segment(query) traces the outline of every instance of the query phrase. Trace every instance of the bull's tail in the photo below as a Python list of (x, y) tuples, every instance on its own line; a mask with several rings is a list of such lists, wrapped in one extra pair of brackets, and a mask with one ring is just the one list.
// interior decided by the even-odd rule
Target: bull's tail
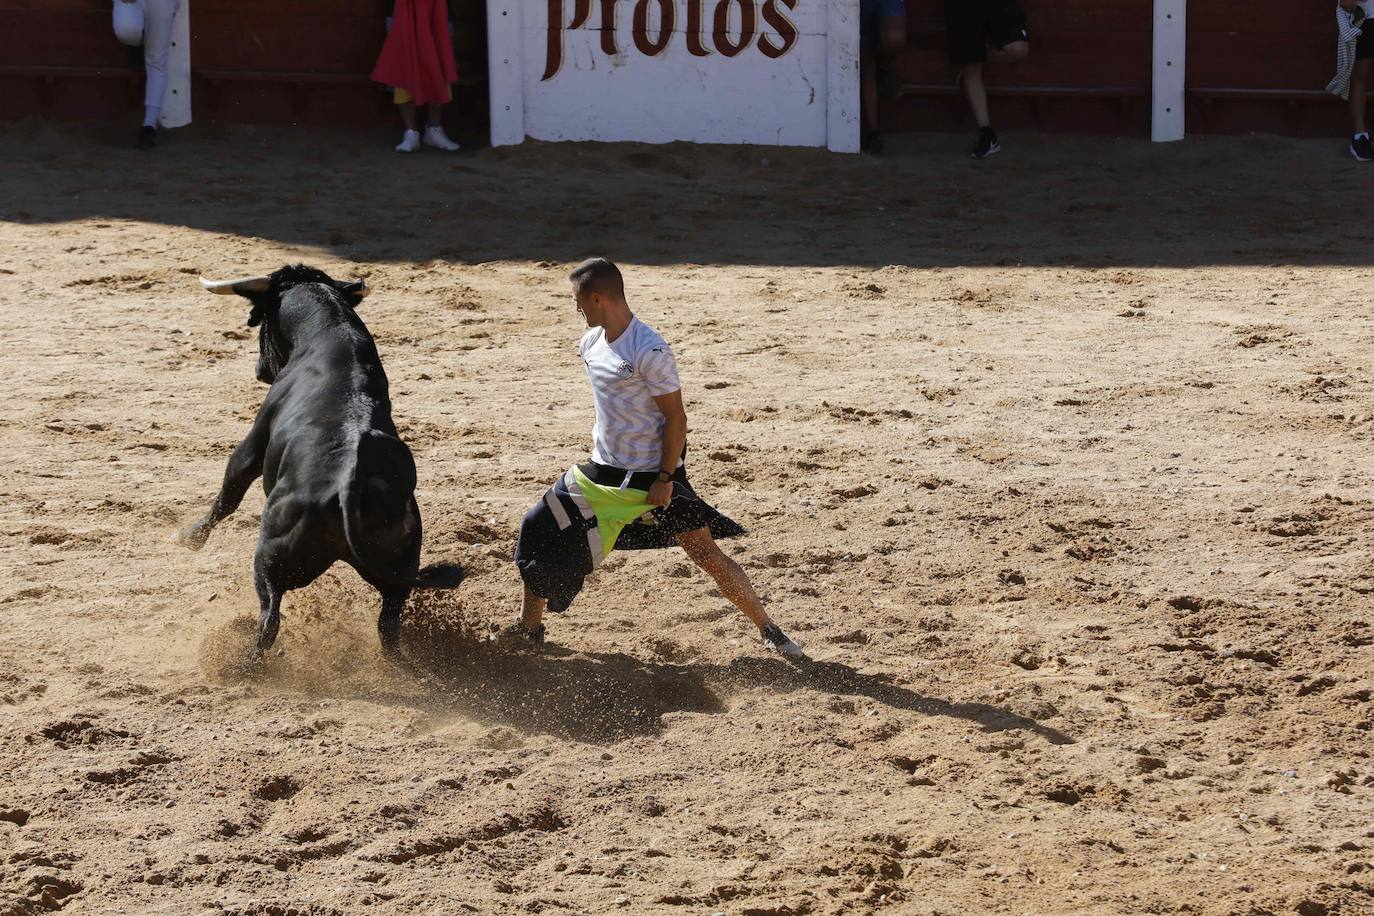
[(365, 554), (361, 540), (361, 512), (358, 480), (362, 446), (361, 441), (352, 468), (344, 477), (340, 495), (344, 535), (356, 566), (369, 580), (398, 587), (444, 589), (457, 587), (466, 575), (459, 564), (432, 564), (421, 568), (413, 578), (380, 567)]

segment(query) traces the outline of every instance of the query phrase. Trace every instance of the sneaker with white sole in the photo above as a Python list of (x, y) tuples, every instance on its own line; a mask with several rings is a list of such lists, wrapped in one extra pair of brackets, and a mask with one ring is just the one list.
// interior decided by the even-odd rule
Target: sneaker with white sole
[(762, 629), (761, 634), (764, 643), (767, 648), (778, 653), (786, 658), (794, 660), (806, 659), (803, 647), (785, 635), (776, 624), (769, 624)]
[(971, 158), (980, 160), (985, 159), (999, 152), (1001, 148), (996, 133), (989, 127), (980, 128), (977, 141), (970, 154)]
[(442, 126), (431, 126), (426, 128), (423, 139), (424, 145), (447, 151), (458, 151), (461, 147), (447, 135)]
[(420, 135), (417, 130), (406, 130), (403, 135), (403, 139), (401, 143), (395, 147), (395, 151), (403, 153), (411, 153), (416, 151), (420, 148), (421, 142)]
[(1374, 143), (1371, 143), (1370, 134), (1367, 132), (1354, 136), (1349, 147), (1351, 155), (1358, 161), (1374, 161)]
[(544, 643), (546, 630), (542, 623), (534, 629), (528, 629), (521, 623), (517, 621), (497, 633), (491, 640), (496, 643), (509, 646), (522, 646), (539, 647)]

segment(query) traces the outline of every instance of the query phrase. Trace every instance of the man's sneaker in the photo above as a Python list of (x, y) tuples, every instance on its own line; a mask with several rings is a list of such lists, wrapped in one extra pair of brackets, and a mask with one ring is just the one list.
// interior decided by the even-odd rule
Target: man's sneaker
[(412, 153), (418, 150), (421, 144), (419, 131), (415, 130), (405, 130), (403, 136), (402, 142), (395, 147), (395, 151), (403, 153)]
[(449, 137), (442, 126), (435, 125), (427, 127), (424, 133), (423, 140), (424, 145), (447, 151), (458, 151), (461, 147)]
[(981, 160), (1000, 152), (1000, 144), (994, 131), (989, 127), (981, 128), (975, 145), (970, 154), (972, 158)]
[(1359, 161), (1374, 161), (1374, 143), (1371, 143), (1370, 134), (1366, 132), (1356, 136), (1353, 138), (1349, 148), (1353, 157)]
[(498, 632), (493, 641), (508, 645), (522, 645), (541, 646), (545, 638), (545, 627), (542, 623), (532, 630), (526, 628), (519, 621)]
[(157, 130), (154, 126), (145, 125), (140, 128), (137, 140), (137, 148), (141, 150), (146, 150), (156, 148), (158, 140)]
[(776, 624), (768, 624), (761, 632), (764, 643), (767, 648), (780, 654), (789, 659), (797, 660), (806, 658), (803, 648), (784, 634)]

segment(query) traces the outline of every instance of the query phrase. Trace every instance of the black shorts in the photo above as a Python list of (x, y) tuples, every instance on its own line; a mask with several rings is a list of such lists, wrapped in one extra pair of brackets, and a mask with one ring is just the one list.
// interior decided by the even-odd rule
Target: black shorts
[(986, 61), (988, 47), (1001, 48), (1018, 41), (1029, 41), (1025, 14), (1014, 0), (946, 0), (945, 7), (950, 62), (957, 67)]
[[(679, 464), (672, 476), (673, 492), (669, 505), (652, 509), (653, 524), (632, 524), (622, 530), (616, 549), (653, 549), (675, 546), (675, 535), (706, 528), (716, 540), (738, 536), (746, 532), (742, 526), (725, 516), (698, 496), (687, 477), (686, 464), (688, 449), (685, 443)], [(657, 479), (658, 471), (632, 472), (590, 461), (578, 467), (592, 482), (609, 487), (628, 487), (647, 491)]]
[(1356, 44), (1356, 59), (1367, 59), (1374, 58), (1374, 20), (1366, 20), (1366, 24), (1362, 28), (1362, 33)]

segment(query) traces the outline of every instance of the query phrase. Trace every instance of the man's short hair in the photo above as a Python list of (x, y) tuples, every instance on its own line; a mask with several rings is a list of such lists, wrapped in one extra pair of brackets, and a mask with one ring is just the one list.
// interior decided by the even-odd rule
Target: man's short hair
[(585, 292), (602, 295), (615, 300), (624, 300), (624, 287), (621, 272), (614, 263), (604, 257), (594, 257), (584, 261), (571, 272), (569, 277), (577, 293)]

